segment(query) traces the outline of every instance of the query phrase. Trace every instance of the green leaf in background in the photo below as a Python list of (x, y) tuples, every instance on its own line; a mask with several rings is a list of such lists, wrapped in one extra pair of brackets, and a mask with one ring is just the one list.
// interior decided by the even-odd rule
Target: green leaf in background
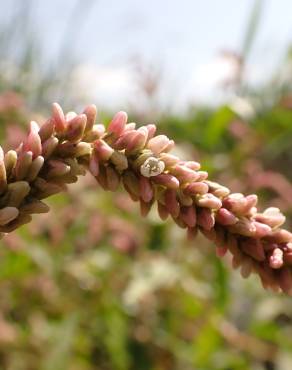
[(215, 146), (216, 148), (221, 140), (221, 138), (230, 123), (235, 116), (234, 112), (227, 106), (223, 106), (216, 111), (208, 123), (202, 139), (206, 147), (211, 149)]
[(45, 351), (46, 354), (42, 365), (41, 370), (61, 370), (68, 369), (68, 365), (70, 360), (70, 355), (73, 348), (74, 342), (76, 338), (75, 335), (77, 330), (79, 319), (78, 314), (72, 313), (60, 322), (56, 323), (52, 323), (50, 339), (50, 343)]

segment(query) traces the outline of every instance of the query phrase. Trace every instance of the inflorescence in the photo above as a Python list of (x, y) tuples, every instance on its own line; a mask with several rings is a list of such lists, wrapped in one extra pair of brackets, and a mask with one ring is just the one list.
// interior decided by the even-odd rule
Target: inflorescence
[(145, 217), (156, 202), (160, 218), (164, 221), (169, 215), (181, 227), (187, 230), (188, 235), (191, 239), (199, 231), (216, 244), (217, 256), (224, 256), (228, 250), (231, 254), (234, 268), (240, 267), (242, 276), (247, 277), (253, 272), (259, 274), (263, 287), (292, 294), (292, 233), (282, 228), (285, 218), (278, 208), (271, 207), (260, 213), (256, 207), (257, 195), (244, 196), (240, 193), (231, 193), (227, 187), (208, 180), (208, 173), (200, 169), (200, 164), (195, 161), (184, 161), (169, 153), (175, 143), (164, 135), (155, 136), (156, 126), (152, 124), (136, 128), (136, 123), (127, 123), (127, 113), (118, 111), (107, 128), (101, 124), (95, 124), (96, 114), (96, 107), (92, 105), (88, 106), (81, 115), (71, 111), (65, 115), (59, 105), (55, 103), (52, 110), (52, 115), (40, 128), (36, 122), (31, 122), (29, 132), (24, 142), (15, 150), (10, 150), (4, 154), (0, 146), (0, 232), (2, 236), (31, 221), (33, 214), (49, 212), (49, 208), (42, 200), (54, 194), (66, 190), (66, 185), (77, 181), (79, 175), (85, 175), (87, 168), (104, 190), (116, 191), (121, 183), (132, 199), (140, 202), (141, 214)]

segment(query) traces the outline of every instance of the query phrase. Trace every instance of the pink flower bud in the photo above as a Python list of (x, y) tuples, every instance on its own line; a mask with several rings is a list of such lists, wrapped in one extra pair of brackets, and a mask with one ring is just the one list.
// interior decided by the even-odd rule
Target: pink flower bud
[(108, 133), (111, 133), (118, 137), (119, 136), (121, 135), (125, 128), (126, 123), (128, 118), (126, 112), (121, 111), (117, 113), (116, 113), (109, 125), (108, 128)]
[(208, 173), (205, 171), (197, 171), (198, 175), (199, 176), (197, 180), (198, 182), (206, 180), (208, 177)]
[(30, 202), (20, 207), (20, 210), (22, 214), (38, 214), (45, 213), (49, 212), (50, 209), (49, 206), (42, 202), (37, 199), (35, 199)]
[(26, 180), (29, 182), (32, 182), (38, 175), (40, 171), (43, 166), (44, 162), (44, 158), (42, 156), (38, 156), (33, 160), (28, 172), (26, 176)]
[(146, 217), (150, 211), (151, 209), (152, 203), (150, 202), (144, 202), (144, 201), (140, 199), (140, 212), (142, 216), (142, 217)]
[(200, 169), (201, 167), (200, 163), (199, 163), (195, 161), (187, 161), (183, 162), (183, 165), (188, 168), (189, 168), (194, 171), (196, 171)]
[(12, 183), (8, 184), (8, 189), (7, 187), (9, 198), (7, 205), (8, 206), (14, 207), (18, 208), (24, 199), (28, 194), (30, 191), (30, 185), (25, 181), (17, 181)]
[(148, 139), (148, 141), (154, 137), (156, 130), (156, 125), (152, 124), (148, 124), (147, 126), (146, 124), (146, 128), (148, 132), (147, 141)]
[(242, 215), (245, 213), (247, 205), (247, 201), (245, 197), (240, 193), (235, 193), (228, 195), (223, 201), (223, 207), (229, 210), (233, 213), (240, 215)]
[(209, 191), (215, 196), (220, 198), (224, 198), (228, 195), (230, 194), (230, 190), (226, 187), (219, 184), (208, 180), (204, 182), (208, 185), (209, 189)]
[(283, 265), (283, 251), (279, 248), (275, 248), (272, 253), (272, 254), (269, 259), (269, 265), (274, 269), (278, 269), (282, 267)]
[(157, 203), (157, 207), (159, 215), (162, 220), (166, 220), (169, 214), (166, 208), (162, 203), (158, 202)]
[(186, 225), (191, 228), (195, 226), (196, 224), (196, 211), (194, 206), (191, 206), (187, 207), (181, 207), (180, 209), (180, 213), (179, 217), (183, 220)]
[(222, 225), (231, 225), (235, 224), (238, 220), (231, 212), (224, 208), (220, 208), (216, 213), (216, 222), (217, 222)]
[(284, 229), (281, 229), (274, 231), (265, 237), (265, 240), (269, 242), (276, 243), (287, 243), (292, 242), (292, 233)]
[(131, 141), (128, 141), (125, 148), (126, 148), (126, 154), (132, 154), (142, 149), (144, 146), (147, 140), (147, 136), (148, 134), (147, 130), (142, 130), (146, 128), (144, 128), (142, 127), (136, 131), (136, 133), (133, 137)]
[(65, 130), (66, 126), (66, 122), (64, 114), (62, 109), (58, 103), (54, 103), (52, 106), (52, 118), (54, 119), (55, 123), (55, 128), (57, 132), (62, 132)]
[(280, 226), (284, 223), (286, 219), (284, 215), (281, 213), (279, 209), (274, 207), (271, 207), (267, 209), (262, 213), (257, 213), (254, 218), (258, 221), (266, 224), (273, 228), (279, 227)]
[(66, 136), (67, 140), (73, 143), (77, 143), (78, 142), (82, 139), (86, 125), (86, 121), (87, 119), (85, 114), (80, 114), (82, 115), (78, 115), (67, 122), (67, 129)]
[(162, 152), (165, 152), (168, 147), (170, 143), (170, 141), (168, 137), (164, 135), (159, 135), (155, 137), (151, 138), (147, 144), (147, 148), (149, 148), (153, 153), (157, 155)]
[(17, 163), (15, 169), (15, 175), (17, 180), (21, 180), (25, 178), (29, 170), (30, 166), (32, 162), (32, 158), (33, 156), (32, 152), (28, 151), (30, 152), (23, 152), (18, 158)]
[(55, 137), (51, 137), (45, 141), (42, 145), (42, 156), (46, 159), (51, 156), (57, 147), (59, 142), (59, 140)]
[(150, 202), (153, 198), (154, 194), (152, 186), (148, 178), (147, 178), (143, 176), (139, 176), (139, 185), (140, 193), (141, 197), (144, 202)]
[(42, 151), (42, 146), (40, 137), (38, 133), (39, 129), (39, 127), (37, 123), (31, 120), (30, 125), (30, 130), (28, 135), (24, 143), (23, 144), (23, 151), (31, 151), (33, 154), (33, 158), (35, 158), (40, 155), (41, 155)]
[(241, 267), (240, 272), (243, 278), (245, 278), (249, 277), (252, 272), (253, 268), (253, 260), (250, 258), (243, 258), (241, 262)]
[(114, 151), (106, 142), (101, 139), (94, 141), (94, 151), (96, 155), (100, 161), (106, 161), (110, 158)]
[(97, 109), (95, 105), (93, 104), (86, 107), (83, 113), (85, 114), (87, 118), (86, 123), (85, 132), (91, 131), (93, 127), (96, 119), (97, 113)]
[(113, 145), (114, 148), (118, 150), (122, 150), (126, 148), (128, 144), (129, 145), (130, 145), (132, 141), (136, 136), (137, 134), (136, 130), (130, 130), (123, 133), (115, 142)]
[(42, 142), (46, 141), (48, 139), (53, 135), (55, 128), (55, 122), (53, 118), (49, 118), (40, 128), (38, 133), (40, 137)]
[(253, 207), (255, 207), (258, 201), (258, 198), (256, 194), (252, 194), (245, 197), (245, 198), (247, 202), (247, 208), (246, 212), (247, 211)]
[[(200, 232), (209, 240), (213, 242), (215, 242), (216, 238), (216, 232), (214, 228), (211, 228), (207, 230), (204, 226), (200, 225), (198, 226), (202, 226), (200, 228)], [(198, 224), (198, 218), (197, 220), (197, 226)]]
[(99, 172), (97, 176), (96, 175), (96, 179), (101, 187), (105, 190), (107, 191), (108, 189), (107, 183), (106, 170), (104, 166), (102, 165), (100, 165), (99, 168)]
[(247, 218), (242, 218), (244, 217), (240, 218), (236, 224), (232, 225), (231, 225), (227, 228), (233, 233), (239, 234), (245, 236), (254, 236), (256, 232), (256, 227), (253, 222), (252, 222)]
[(133, 195), (136, 201), (140, 198), (141, 194), (140, 195), (139, 181), (135, 174), (131, 171), (127, 170), (128, 171), (125, 171), (122, 177), (123, 182), (125, 189), (130, 193), (128, 194)]
[(207, 194), (202, 195), (198, 198), (195, 199), (196, 204), (201, 207), (204, 207), (212, 209), (219, 209), (222, 205), (222, 204), (221, 200), (210, 193), (205, 193)]
[(97, 134), (99, 138), (103, 136), (105, 132), (105, 128), (103, 124), (98, 124), (94, 125), (92, 130), (97, 133)]
[(179, 179), (181, 183), (183, 183), (192, 182), (197, 180), (199, 176), (197, 172), (194, 171), (189, 168), (178, 164), (171, 168), (171, 173)]
[(210, 230), (214, 227), (215, 223), (215, 219), (214, 216), (209, 208), (203, 208), (199, 210), (197, 210), (197, 224), (206, 230)]
[(179, 182), (177, 178), (169, 174), (162, 173), (158, 175), (151, 178), (156, 184), (162, 185), (170, 189), (178, 189), (179, 187)]
[(17, 208), (13, 207), (5, 207), (0, 210), (0, 226), (5, 225), (12, 221), (13, 220), (18, 217), (19, 213), (19, 211)]
[(167, 210), (171, 215), (172, 217), (177, 218), (180, 212), (180, 206), (178, 201), (177, 200), (177, 194), (175, 190), (171, 189), (167, 189), (164, 194), (165, 204)]
[(136, 129), (136, 123), (132, 122), (125, 125), (125, 127), (124, 132), (131, 131)]
[(242, 241), (241, 241), (240, 245), (243, 251), (247, 254), (254, 258), (255, 260), (259, 261), (263, 261), (265, 260), (265, 256), (264, 249), (262, 244), (259, 240), (251, 239), (252, 238), (246, 240)]
[(265, 224), (255, 221), (253, 222), (254, 226), (255, 224), (256, 230), (254, 237), (257, 238), (262, 238), (270, 234), (271, 232), (271, 227)]
[(67, 187), (63, 184), (62, 186), (45, 180), (38, 176), (34, 182), (34, 186), (39, 190), (35, 195), (39, 200), (43, 199), (55, 194), (59, 193), (65, 189)]
[(160, 160), (164, 162), (166, 167), (171, 167), (175, 165), (180, 161), (178, 157), (170, 154), (168, 153), (161, 153), (159, 157)]
[(194, 196), (198, 194), (200, 194), (202, 195), (207, 193), (209, 188), (208, 189), (208, 185), (202, 182), (194, 182), (189, 184), (183, 189), (184, 193), (189, 195)]
[[(13, 169), (14, 169), (17, 162), (18, 155), (17, 155), (16, 151), (12, 150), (10, 150), (5, 154), (4, 161), (5, 167), (7, 175), (8, 178), (11, 174)], [(0, 158), (0, 172), (1, 170), (1, 160)], [(0, 174), (0, 179), (2, 178), (3, 180), (3, 173), (2, 176)], [(0, 157), (1, 155), (1, 146), (0, 148)], [(5, 173), (5, 177), (6, 179), (6, 175)]]
[(58, 176), (62, 176), (70, 172), (70, 166), (69, 166), (63, 162), (58, 160), (51, 160), (47, 162), (50, 168), (47, 173), (47, 177), (50, 178)]
[(98, 176), (99, 172), (99, 162), (98, 157), (94, 154), (96, 153), (92, 153), (91, 158), (90, 156), (89, 166), (89, 170), (94, 177)]
[(220, 247), (216, 246), (216, 255), (220, 258), (224, 257), (226, 254), (228, 250), (227, 247)]
[(105, 132), (105, 128), (104, 125), (100, 124), (97, 124), (93, 126), (93, 127), (90, 131), (86, 132), (85, 133), (82, 139), (84, 141), (89, 142), (93, 142), (103, 137)]
[(73, 111), (71, 111), (65, 114), (65, 118), (66, 122), (68, 122), (76, 117), (77, 117), (77, 113)]
[(115, 191), (118, 189), (120, 181), (120, 177), (116, 171), (115, 170), (115, 169), (110, 166), (107, 166), (106, 168), (107, 186), (109, 190), (114, 192)]

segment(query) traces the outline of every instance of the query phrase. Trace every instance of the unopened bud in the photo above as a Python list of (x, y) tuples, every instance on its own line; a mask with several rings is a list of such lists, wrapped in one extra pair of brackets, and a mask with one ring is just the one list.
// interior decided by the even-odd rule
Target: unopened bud
[(241, 241), (240, 245), (241, 245), (242, 250), (247, 254), (254, 258), (255, 260), (259, 261), (263, 261), (265, 260), (265, 256), (264, 249), (262, 244), (259, 240), (251, 239), (246, 239), (248, 240)]
[(279, 209), (274, 207), (271, 207), (266, 209), (263, 213), (257, 213), (255, 217), (256, 221), (262, 222), (268, 225), (273, 228), (276, 228), (282, 225), (285, 221), (285, 216), (281, 213)]
[(166, 148), (168, 148), (170, 141), (168, 137), (164, 135), (159, 135), (155, 137), (154, 137), (148, 141), (147, 146), (153, 153), (157, 155), (161, 153), (162, 152), (166, 152)]
[(187, 226), (191, 228), (195, 226), (196, 224), (196, 211), (194, 206), (191, 206), (187, 207), (181, 207), (179, 217), (184, 221)]
[(148, 178), (144, 177), (145, 176), (140, 176), (139, 179), (139, 189), (140, 195), (143, 201), (146, 202), (150, 202), (153, 198), (154, 194), (152, 186)]
[(176, 190), (171, 189), (167, 189), (164, 194), (165, 204), (166, 207), (168, 211), (172, 216), (172, 217), (177, 218), (180, 212), (180, 207), (179, 203), (177, 199), (177, 194)]
[(53, 118), (49, 118), (40, 128), (38, 133), (40, 137), (42, 142), (46, 141), (48, 139), (53, 135), (55, 127), (55, 122)]
[(19, 211), (17, 208), (13, 207), (6, 207), (1, 209), (0, 210), (0, 225), (2, 226), (7, 224), (19, 216)]
[(110, 146), (103, 140), (101, 139), (94, 142), (94, 152), (100, 161), (107, 161), (111, 156), (114, 152), (114, 149)]
[(238, 220), (236, 216), (225, 208), (220, 208), (216, 213), (216, 222), (217, 222), (222, 225), (231, 225), (235, 224)]
[(197, 213), (197, 224), (206, 230), (210, 230), (214, 227), (215, 223), (215, 219), (213, 214), (211, 210), (208, 208), (201, 208)]
[(116, 171), (115, 170), (115, 169), (110, 166), (108, 166), (107, 165), (106, 170), (107, 186), (109, 190), (113, 192), (117, 190), (119, 186), (120, 181), (120, 177)]
[(211, 193), (208, 193), (204, 194), (195, 199), (196, 204), (201, 207), (207, 207), (205, 208), (216, 209), (214, 210), (221, 208), (222, 204), (221, 200), (212, 194)]
[(41, 139), (38, 133), (39, 129), (39, 127), (37, 123), (33, 121), (30, 124), (30, 130), (28, 135), (23, 145), (23, 151), (27, 151), (25, 152), (31, 151), (33, 154), (33, 159), (42, 154), (42, 148)]
[(59, 142), (59, 140), (55, 137), (51, 137), (45, 141), (42, 145), (42, 156), (46, 159), (50, 157), (53, 153), (57, 147)]
[(30, 214), (38, 214), (45, 213), (49, 212), (50, 209), (48, 205), (37, 199), (33, 199), (35, 200), (32, 200), (28, 203), (22, 206), (21, 207), (20, 209), (21, 213)]
[(25, 178), (28, 173), (30, 167), (32, 163), (33, 154), (29, 151), (30, 152), (23, 152), (18, 158), (15, 169), (15, 175), (17, 180), (21, 180)]
[(57, 132), (62, 132), (64, 131), (66, 127), (66, 123), (64, 114), (62, 109), (58, 103), (54, 103), (52, 106), (52, 116), (55, 122), (55, 127)]
[(27, 196), (30, 191), (30, 185), (25, 181), (15, 181), (17, 182), (10, 183), (8, 186), (8, 190), (7, 194), (8, 196), (8, 200), (6, 204), (9, 206), (15, 207), (19, 207), (22, 202), (26, 196)]
[(169, 174), (163, 173), (160, 174), (152, 177), (152, 181), (156, 183), (157, 184), (164, 186), (167, 188), (172, 189), (178, 189), (180, 184), (177, 178)]
[(86, 121), (87, 119), (85, 114), (80, 114), (82, 115), (78, 115), (70, 120), (67, 124), (66, 137), (67, 140), (73, 143), (77, 143), (78, 142), (82, 139), (86, 125)]
[(17, 162), (17, 155), (16, 151), (12, 150), (9, 150), (5, 155), (4, 160), (4, 162), (5, 166), (8, 179), (14, 169)]
[(44, 163), (44, 158), (41, 156), (39, 156), (33, 160), (31, 166), (30, 166), (28, 171), (26, 177), (25, 176), (26, 181), (30, 182), (34, 180), (38, 175)]
[(125, 128), (125, 127), (127, 120), (127, 113), (122, 111), (121, 111), (117, 113), (116, 114), (113, 118), (108, 127), (108, 133), (112, 133), (113, 134), (117, 137), (121, 135)]
[(85, 133), (86, 133), (92, 130), (93, 127), (96, 119), (97, 113), (97, 109), (95, 105), (93, 104), (86, 107), (83, 113), (85, 114), (87, 118), (86, 122)]

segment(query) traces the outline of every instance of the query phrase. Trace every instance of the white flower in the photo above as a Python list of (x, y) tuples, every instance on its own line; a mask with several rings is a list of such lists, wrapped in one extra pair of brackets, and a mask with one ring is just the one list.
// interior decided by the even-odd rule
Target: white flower
[(140, 170), (141, 174), (145, 177), (150, 178), (148, 177), (156, 176), (160, 174), (164, 171), (165, 167), (165, 163), (154, 157), (150, 157), (141, 165)]

